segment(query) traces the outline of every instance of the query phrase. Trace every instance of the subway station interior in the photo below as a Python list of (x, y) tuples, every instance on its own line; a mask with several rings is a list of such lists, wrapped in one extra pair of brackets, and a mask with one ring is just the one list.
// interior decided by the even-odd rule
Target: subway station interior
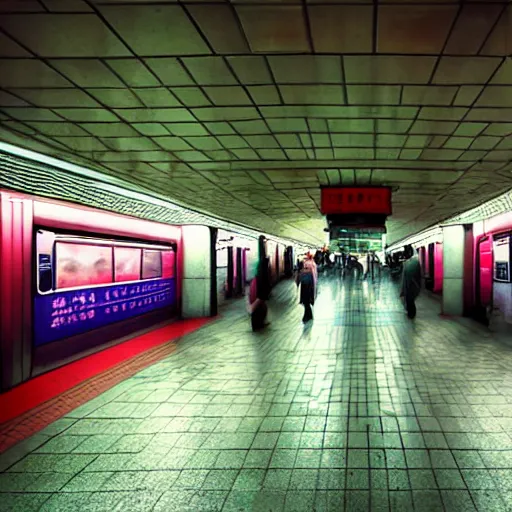
[(5, 0), (0, 1), (0, 512), (512, 512), (512, 4), (511, 0)]

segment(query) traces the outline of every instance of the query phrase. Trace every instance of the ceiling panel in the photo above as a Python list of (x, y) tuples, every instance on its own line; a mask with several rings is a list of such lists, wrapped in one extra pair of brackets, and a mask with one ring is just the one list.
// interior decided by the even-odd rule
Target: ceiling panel
[[(445, 52), (449, 54), (476, 55), (485, 42), (487, 37), (491, 32), (503, 9), (501, 4), (467, 4), (463, 6), (450, 37), (445, 48)], [(471, 33), (471, 37), (467, 36)]]
[(343, 91), (341, 86), (329, 85), (281, 85), (279, 89), (282, 95), (284, 102), (290, 104), (326, 104), (339, 105), (344, 103), (343, 96)]
[(486, 84), (494, 72), (501, 63), (501, 59), (489, 57), (460, 57), (442, 56), (433, 78), (433, 83), (438, 84)]
[(133, 59), (117, 59), (119, 60), (110, 59), (105, 62), (122, 81), (125, 84), (130, 87), (156, 87), (160, 85), (158, 79), (145, 64), (141, 60)]
[(143, 61), (156, 76), (158, 80), (160, 80), (163, 85), (172, 86), (195, 85), (190, 74), (182, 65), (178, 59), (174, 58), (148, 58)]
[[(288, 6), (282, 5), (270, 6), (237, 5), (236, 9), (252, 51), (256, 53), (292, 52), (302, 52), (310, 50), (307, 38), (306, 23), (302, 6)], [(282, 23), (282, 19), (286, 19), (286, 24)]]
[(52, 67), (59, 72), (70, 81), (80, 87), (101, 87), (105, 88), (114, 87), (123, 87), (124, 85), (120, 78), (103, 62), (97, 59), (56, 59), (49, 61)]
[(61, 87), (66, 88), (72, 85), (69, 81), (43, 62), (35, 59), (0, 59), (0, 87), (13, 88), (18, 88)]
[[(144, 105), (136, 95), (131, 90), (127, 89), (100, 88), (96, 89), (90, 89), (89, 94), (91, 95), (104, 105), (108, 107), (115, 108), (144, 107)], [(56, 105), (60, 107), (64, 105)]]
[(379, 52), (386, 53), (421, 54), (437, 54), (441, 52), (448, 36), (449, 31), (457, 12), (457, 5), (438, 6), (428, 5), (384, 5), (379, 8), (377, 47)]
[(372, 105), (376, 105), (380, 104), (385, 105), (399, 105), (402, 89), (400, 86), (393, 86), (389, 85), (385, 86), (363, 85), (351, 85), (347, 87), (348, 104)]
[(183, 59), (183, 63), (196, 82), (201, 85), (226, 85), (235, 84), (238, 82), (222, 57), (191, 57)]
[(242, 31), (235, 14), (229, 5), (197, 4), (199, 5), (188, 5), (186, 8), (191, 15), (206, 38), (209, 44), (215, 52), (219, 53), (228, 54), (247, 53), (249, 49), (245, 35)]
[(128, 56), (132, 54), (98, 17), (93, 14), (16, 14), (4, 15), (0, 17), (0, 27), (10, 36), (34, 53), (42, 57), (114, 57)]
[(279, 90), (276, 86), (272, 85), (261, 85), (259, 86), (248, 86), (247, 89), (254, 103), (261, 105), (265, 105), (280, 104), (282, 103)]
[(227, 61), (240, 81), (245, 84), (267, 84), (272, 82), (272, 78), (270, 73), (270, 69), (265, 58), (261, 56), (237, 56), (233, 57), (228, 57)]
[(308, 9), (309, 18), (314, 48), (317, 53), (366, 53), (372, 51), (373, 16), (374, 12), (373, 6), (351, 5), (328, 5), (316, 6), (312, 5)]
[(0, 32), (0, 57), (29, 57), (31, 56), (30, 52), (25, 49), (17, 43), (11, 38), (6, 34)]
[(138, 136), (138, 132), (128, 124), (117, 122), (103, 122), (99, 123), (91, 122), (85, 122), (80, 124), (84, 129), (93, 135), (101, 137), (131, 137)]
[(476, 103), (476, 106), (483, 107), (499, 107), (503, 106), (508, 107), (512, 107), (512, 85), (510, 86), (489, 86), (485, 88), (485, 89), (479, 97)]
[(242, 86), (222, 86), (220, 87), (204, 87), (204, 91), (213, 104), (217, 106), (240, 105), (252, 105), (252, 101)]
[[(511, 16), (512, 10), (509, 4), (502, 12), (497, 24), (493, 28), (481, 51), (481, 55), (500, 55), (504, 56), (510, 54), (510, 48), (509, 37), (511, 26)], [(503, 4), (508, 2), (500, 2)]]
[(197, 87), (181, 87), (176, 89), (175, 87), (174, 94), (185, 106), (190, 107), (207, 106), (212, 104), (211, 100), (207, 97), (201, 88)]
[(403, 84), (425, 84), (428, 82), (436, 61), (436, 57), (387, 56), (379, 55), (374, 55), (370, 56), (348, 56), (344, 57), (345, 75), (346, 83), (373, 84), (394, 84), (398, 83)]
[(336, 56), (324, 56), (306, 55), (304, 56), (270, 56), (268, 60), (276, 82), (284, 84), (291, 84), (296, 83), (327, 84), (331, 83), (338, 84), (342, 83), (342, 75), (341, 58)]
[(402, 104), (407, 105), (450, 105), (458, 91), (458, 86), (452, 86), (443, 87), (437, 86), (414, 86), (411, 85), (403, 87)]
[(100, 11), (107, 21), (134, 52), (141, 56), (157, 56), (197, 54), (211, 53), (207, 45), (190, 20), (182, 7), (178, 5), (170, 5), (161, 4), (157, 5), (99, 5)]

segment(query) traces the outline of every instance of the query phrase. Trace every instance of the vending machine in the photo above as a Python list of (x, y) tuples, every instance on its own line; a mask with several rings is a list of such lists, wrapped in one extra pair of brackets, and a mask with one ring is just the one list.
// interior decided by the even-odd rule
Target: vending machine
[(511, 258), (510, 247), (510, 234), (496, 236), (493, 241), (494, 257), (494, 280), (500, 282), (509, 283), (512, 281), (510, 273), (510, 262)]

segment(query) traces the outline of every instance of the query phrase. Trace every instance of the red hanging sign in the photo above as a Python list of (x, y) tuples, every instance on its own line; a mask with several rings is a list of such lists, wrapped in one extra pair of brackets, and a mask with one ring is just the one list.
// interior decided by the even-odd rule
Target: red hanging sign
[(391, 200), (391, 188), (387, 187), (327, 187), (321, 189), (321, 213), (325, 215), (334, 214), (364, 214), (391, 215), (392, 211)]

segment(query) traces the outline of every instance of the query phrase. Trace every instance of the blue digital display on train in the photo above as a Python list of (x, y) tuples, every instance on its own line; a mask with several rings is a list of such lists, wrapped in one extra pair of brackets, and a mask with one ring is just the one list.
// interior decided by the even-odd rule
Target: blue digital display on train
[(36, 346), (66, 338), (136, 316), (144, 314), (162, 308), (170, 308), (176, 306), (176, 278), (171, 278), (89, 288), (58, 292), (47, 295), (36, 295), (35, 300), (35, 310), (34, 341)]

